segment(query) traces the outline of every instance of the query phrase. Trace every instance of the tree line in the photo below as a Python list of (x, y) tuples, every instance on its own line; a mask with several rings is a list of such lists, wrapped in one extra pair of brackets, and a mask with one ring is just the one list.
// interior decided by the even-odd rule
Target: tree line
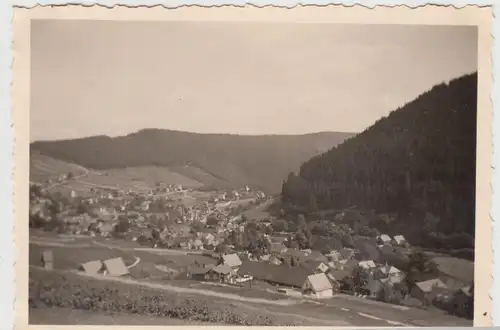
[[(290, 173), (282, 186), (282, 202), (286, 210), (297, 210), (310, 214), (318, 210), (343, 209), (351, 207), (396, 215), (398, 226), (387, 226), (410, 232), (442, 233), (446, 235), (464, 233), (473, 237), (475, 230), (476, 125), (477, 119), (477, 74), (474, 73), (437, 85), (414, 100), (380, 119), (365, 131), (324, 153), (311, 159), (302, 165), (298, 174)], [(437, 221), (427, 221), (424, 227), (424, 220), (427, 214), (432, 214)]]

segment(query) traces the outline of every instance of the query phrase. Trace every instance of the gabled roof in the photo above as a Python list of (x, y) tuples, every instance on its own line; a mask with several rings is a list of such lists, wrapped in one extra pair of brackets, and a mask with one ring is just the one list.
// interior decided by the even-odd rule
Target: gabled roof
[(223, 258), (224, 264), (228, 265), (230, 267), (236, 267), (241, 266), (242, 263), (240, 258), (239, 258), (237, 254), (233, 253), (234, 254), (224, 255)]
[(403, 235), (396, 235), (395, 237), (394, 235), (394, 240), (396, 240), (398, 242), (405, 241), (405, 239)]
[(225, 264), (221, 264), (213, 268), (211, 268), (211, 270), (219, 274), (227, 275), (228, 274), (232, 273), (232, 268)]
[(401, 272), (400, 270), (393, 266), (387, 265), (383, 265), (385, 266), (380, 267), (380, 271), (384, 274), (389, 275), (397, 274)]
[(112, 276), (121, 276), (125, 275), (129, 273), (128, 269), (125, 264), (122, 258), (118, 256), (118, 258), (109, 259), (103, 262), (105, 270), (107, 270), (108, 274)]
[(339, 251), (340, 255), (341, 253), (342, 258), (343, 258), (347, 259), (352, 257), (355, 254), (354, 251), (349, 249), (344, 248)]
[(312, 289), (316, 292), (321, 292), (323, 291), (332, 289), (332, 285), (327, 276), (323, 273), (318, 273), (320, 274), (309, 275), (307, 279), (311, 285)]
[(81, 270), (88, 274), (97, 274), (102, 269), (103, 265), (102, 261), (98, 260), (93, 260), (95, 261), (91, 261), (81, 264), (80, 266), (80, 270)]
[(366, 269), (371, 269), (376, 267), (376, 266), (373, 260), (366, 260), (364, 261), (360, 261), (359, 264), (360, 267)]
[(445, 284), (439, 279), (433, 279), (425, 281), (414, 284), (424, 292), (429, 293), (427, 292), (432, 292), (433, 288), (438, 288), (445, 289), (447, 288)]
[(390, 242), (391, 240), (390, 236), (389, 236), (385, 234), (381, 234), (378, 238), (382, 241), (386, 242)]

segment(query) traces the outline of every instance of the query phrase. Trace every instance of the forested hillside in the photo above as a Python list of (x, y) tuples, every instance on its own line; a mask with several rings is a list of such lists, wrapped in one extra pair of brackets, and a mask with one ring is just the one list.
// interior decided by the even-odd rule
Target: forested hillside
[[(363, 210), (373, 210), (378, 214), (390, 214), (396, 218), (395, 225), (378, 226), (383, 230), (404, 231), (410, 236), (415, 229), (421, 229), (426, 233), (442, 233), (446, 235), (464, 233), (474, 235), (475, 215), (475, 183), (477, 74), (470, 74), (454, 80), (447, 84), (439, 84), (413, 101), (392, 112), (361, 133), (328, 152), (315, 157), (302, 165), (298, 174), (290, 174), (282, 188), (282, 201), (286, 209), (297, 208), (309, 213), (320, 210), (343, 209), (350, 207)], [(384, 222), (378, 217), (372, 227)]]
[(280, 191), (281, 184), (289, 172), (298, 170), (301, 163), (318, 154), (333, 147), (354, 134), (350, 133), (329, 132), (301, 135), (249, 136), (222, 134), (204, 134), (154, 129), (146, 129), (130, 135), (112, 138), (107, 136), (98, 136), (73, 140), (41, 141), (32, 143), (31, 148), (51, 157), (75, 163), (93, 169), (105, 169), (152, 165), (178, 168), (187, 164), (200, 169), (206, 173), (233, 187), (239, 187), (246, 185), (262, 189), (269, 193), (276, 193)]

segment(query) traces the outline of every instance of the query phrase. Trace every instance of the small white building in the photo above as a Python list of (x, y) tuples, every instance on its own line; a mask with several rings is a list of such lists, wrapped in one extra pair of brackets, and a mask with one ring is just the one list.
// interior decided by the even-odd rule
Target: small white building
[(332, 285), (325, 273), (317, 273), (319, 274), (309, 275), (307, 278), (302, 287), (302, 291), (304, 294), (312, 296), (318, 299), (324, 298), (328, 298), (333, 296), (333, 289)]
[(394, 235), (393, 244), (396, 245), (401, 246), (405, 244), (406, 243), (406, 239), (401, 235), (396, 235), (395, 237)]
[(378, 243), (382, 245), (386, 244), (390, 244), (392, 240), (391, 241), (391, 237), (385, 234), (381, 234), (381, 235), (377, 237), (377, 239)]

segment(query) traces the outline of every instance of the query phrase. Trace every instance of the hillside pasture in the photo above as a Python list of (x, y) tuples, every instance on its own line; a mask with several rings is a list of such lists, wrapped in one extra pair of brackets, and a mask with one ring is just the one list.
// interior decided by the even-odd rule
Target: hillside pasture
[(70, 171), (75, 176), (83, 174), (86, 172), (84, 168), (80, 166), (59, 160), (43, 155), (33, 152), (30, 156), (30, 180), (36, 182), (44, 182), (50, 179), (56, 179), (59, 175), (64, 174), (68, 174)]
[(186, 188), (198, 188), (204, 185), (195, 179), (194, 179), (176, 172), (167, 167), (159, 166), (140, 166), (138, 167), (129, 167), (121, 169), (115, 169), (107, 170), (108, 177), (119, 181), (123, 180), (128, 181), (133, 181), (137, 184), (141, 184), (150, 187), (155, 187), (156, 183), (169, 184), (179, 184)]
[(179, 174), (197, 181), (201, 183), (207, 187), (230, 187), (229, 183), (210, 174), (195, 166), (189, 165), (180, 166), (170, 167), (171, 170)]
[(445, 275), (461, 280), (465, 282), (472, 282), (474, 278), (474, 263), (468, 260), (451, 257), (436, 257), (432, 259), (432, 262), (436, 267), (439, 272)]

